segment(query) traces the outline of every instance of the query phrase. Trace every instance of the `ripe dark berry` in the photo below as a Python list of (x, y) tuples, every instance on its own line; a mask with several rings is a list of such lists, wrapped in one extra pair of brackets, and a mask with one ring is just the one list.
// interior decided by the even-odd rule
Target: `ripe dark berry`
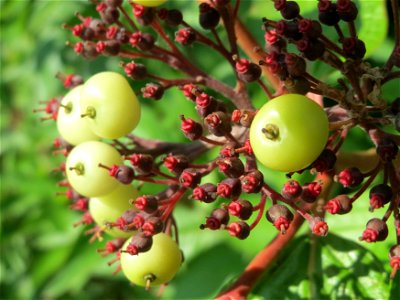
[(264, 183), (264, 178), (263, 174), (259, 171), (258, 170), (254, 170), (247, 173), (242, 177), (240, 178), (242, 191), (246, 193), (258, 193), (261, 189)]
[(130, 62), (125, 65), (124, 68), (125, 73), (133, 79), (136, 80), (141, 80), (146, 78), (147, 74), (147, 68), (143, 64), (133, 63), (135, 62)]
[(301, 57), (297, 55), (288, 53), (286, 53), (284, 59), (285, 64), (286, 64), (289, 75), (294, 76), (296, 77), (301, 76), (306, 72), (306, 64), (305, 60)]
[(326, 25), (331, 26), (336, 25), (340, 20), (339, 14), (337, 13), (336, 8), (336, 4), (333, 3), (329, 0), (322, 0), (318, 2), (318, 9), (319, 15), (318, 15), (320, 22)]
[(354, 2), (350, 0), (338, 0), (336, 3), (336, 9), (340, 18), (344, 21), (349, 22), (354, 21), (356, 18), (358, 14), (358, 10)]
[(135, 170), (136, 171), (141, 174), (147, 174), (151, 172), (153, 168), (154, 162), (154, 157), (148, 154), (133, 154), (133, 155), (129, 157), (129, 159), (131, 163)]
[(309, 223), (312, 233), (318, 236), (326, 236), (328, 233), (329, 228), (327, 224), (322, 218), (318, 217), (314, 217)]
[(365, 56), (366, 50), (365, 43), (359, 39), (351, 37), (347, 38), (344, 38), (342, 42), (343, 50), (348, 57), (361, 59)]
[(158, 202), (156, 197), (151, 195), (143, 195), (138, 197), (133, 201), (133, 202), (136, 208), (147, 213), (152, 213), (156, 211), (158, 207)]
[(313, 61), (319, 58), (324, 54), (325, 50), (325, 45), (320, 41), (316, 39), (302, 38), (297, 41), (297, 46), (298, 50), (302, 52), (304, 57), (309, 60)]
[(388, 228), (386, 222), (382, 221), (383, 220), (376, 218), (372, 218), (374, 219), (369, 220), (364, 231), (362, 235), (359, 239), (370, 243), (373, 242), (381, 241), (385, 240), (388, 235)]
[(312, 182), (307, 184), (306, 184), (302, 187), (301, 200), (306, 201), (304, 202), (312, 203), (317, 199), (320, 194), (322, 190), (322, 186), (318, 183), (316, 182)]
[(227, 178), (220, 182), (217, 186), (217, 194), (222, 197), (226, 198), (230, 198), (234, 199), (238, 197), (241, 193), (241, 183), (239, 179), (235, 178)]
[(182, 28), (175, 33), (175, 41), (183, 45), (191, 45), (196, 39), (196, 33), (190, 28)]
[(196, 140), (200, 138), (202, 136), (203, 132), (203, 128), (201, 124), (197, 122), (196, 122), (192, 119), (188, 118), (186, 119), (182, 114), (181, 118), (182, 122), (181, 123), (181, 129), (185, 135), (185, 136), (191, 140)]
[(250, 127), (255, 115), (255, 113), (254, 111), (244, 110), (239, 110), (237, 109), (232, 112), (231, 118), (232, 122), (237, 123), (244, 127), (249, 128), (251, 128)]
[(352, 207), (352, 202), (350, 198), (346, 195), (340, 195), (328, 201), (326, 205), (325, 206), (325, 210), (331, 214), (345, 214), (351, 211)]
[(115, 178), (119, 181), (124, 184), (129, 184), (132, 182), (135, 175), (134, 170), (128, 166), (122, 165), (120, 166), (119, 167), (117, 173), (115, 176)]
[(313, 168), (318, 172), (324, 172), (332, 170), (336, 162), (336, 155), (332, 150), (328, 149), (324, 149), (323, 151), (317, 159), (313, 162), (312, 167)]
[(295, 180), (288, 180), (284, 185), (282, 189), (282, 195), (285, 199), (290, 200), (292, 200), (300, 196), (302, 192), (302, 188), (300, 184)]
[(242, 199), (237, 199), (239, 200), (232, 201), (228, 206), (228, 210), (230, 214), (239, 218), (243, 220), (245, 220), (249, 219), (253, 212), (253, 206), (249, 201)]
[(183, 16), (181, 12), (179, 10), (175, 9), (169, 9), (171, 10), (165, 9), (161, 9), (158, 14), (160, 18), (166, 22), (169, 26), (174, 27), (178, 26), (182, 22), (183, 18)]
[(182, 155), (168, 155), (170, 156), (166, 156), (163, 160), (164, 166), (172, 173), (176, 175), (177, 175), (181, 174), (184, 169), (186, 169), (189, 165), (189, 160), (186, 156)]
[(291, 93), (299, 94), (303, 95), (307, 94), (310, 90), (310, 85), (309, 81), (305, 78), (301, 76), (299, 77), (287, 77), (284, 82), (285, 88)]
[(260, 77), (262, 72), (260, 66), (245, 59), (237, 59), (235, 67), (237, 72), (239, 76), (243, 81), (248, 82), (252, 82), (257, 81)]
[(211, 29), (215, 28), (218, 24), (220, 19), (220, 15), (218, 11), (210, 5), (204, 2), (199, 5), (199, 12), (200, 10), (199, 18), (199, 22), (201, 26), (205, 29)]
[(280, 10), (280, 12), (283, 18), (288, 19), (292, 19), (296, 18), (299, 14), (300, 12), (300, 8), (296, 1), (286, 1), (286, 5)]
[(322, 33), (322, 28), (321, 24), (317, 21), (308, 19), (301, 19), (299, 22), (298, 27), (300, 32), (307, 36), (309, 38), (318, 38)]
[(244, 174), (244, 166), (242, 162), (239, 158), (235, 157), (230, 157), (228, 158), (221, 159), (217, 161), (217, 164), (219, 168), (219, 171), (223, 172), (227, 177), (233, 178), (237, 178)]
[(266, 217), (268, 221), (272, 223), (283, 235), (289, 227), (291, 222), (293, 219), (293, 213), (284, 205), (279, 204), (275, 204), (268, 209), (266, 213)]
[(230, 117), (225, 113), (221, 111), (217, 111), (210, 114), (204, 120), (209, 132), (216, 136), (224, 136), (230, 133), (232, 129), (230, 121)]
[(370, 210), (377, 209), (382, 207), (389, 202), (390, 202), (393, 196), (393, 192), (391, 187), (385, 184), (379, 184), (372, 187), (369, 194), (370, 204)]
[(151, 247), (153, 242), (152, 236), (146, 236), (144, 233), (140, 232), (133, 236), (128, 246), (125, 251), (125, 252), (130, 254), (131, 255), (136, 255), (141, 252), (145, 252), (149, 250), (150, 250)]
[(190, 188), (194, 188), (200, 183), (201, 179), (201, 175), (196, 169), (192, 168), (187, 168), (180, 174), (179, 181), (182, 187)]
[(141, 90), (142, 94), (144, 98), (150, 98), (156, 100), (157, 100), (161, 99), (164, 93), (164, 88), (162, 85), (155, 83), (147, 83)]
[(129, 39), (129, 42), (132, 46), (137, 47), (141, 50), (143, 51), (147, 51), (153, 48), (155, 41), (154, 37), (151, 34), (147, 33), (137, 32), (133, 32)]
[(227, 226), (227, 229), (230, 235), (233, 236), (237, 237), (237, 238), (242, 240), (248, 237), (250, 233), (250, 226), (245, 222), (241, 221), (237, 221), (232, 223)]
[(216, 191), (217, 193), (217, 186), (213, 184), (209, 183), (205, 183), (205, 184), (199, 186), (194, 189), (193, 188), (192, 198), (203, 202), (208, 203), (214, 202), (217, 196)]
[(152, 236), (162, 231), (164, 227), (164, 223), (162, 221), (159, 217), (151, 216), (147, 218), (146, 219), (142, 226), (141, 225), (141, 230), (142, 230), (145, 236)]
[(353, 167), (351, 168), (347, 168), (340, 172), (337, 177), (337, 181), (343, 185), (344, 187), (348, 187), (353, 188), (359, 185), (363, 181), (364, 177), (363, 173), (357, 168)]
[(389, 138), (383, 138), (378, 144), (376, 150), (380, 158), (383, 162), (390, 162), (394, 159), (395, 159), (399, 151), (398, 146), (395, 141)]
[(208, 218), (207, 216), (206, 223), (207, 224), (202, 224), (200, 227), (201, 229), (208, 228), (212, 230), (216, 230), (221, 228), (222, 225), (227, 225), (229, 221), (229, 213), (227, 209), (223, 208), (217, 208), (212, 211), (212, 212)]
[(218, 107), (218, 101), (213, 97), (203, 92), (201, 93), (195, 97), (196, 107), (197, 113), (203, 118), (212, 113), (216, 111)]
[(302, 34), (299, 30), (298, 23), (293, 21), (289, 21), (281, 20), (276, 23), (276, 32), (280, 35), (285, 37), (296, 41), (301, 39), (302, 38)]

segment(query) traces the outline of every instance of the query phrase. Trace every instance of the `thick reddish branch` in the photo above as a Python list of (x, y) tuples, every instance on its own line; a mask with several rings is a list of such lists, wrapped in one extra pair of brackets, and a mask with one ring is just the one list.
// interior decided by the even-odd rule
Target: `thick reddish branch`
[(243, 273), (230, 288), (217, 296), (216, 299), (221, 300), (234, 300), (245, 299), (251, 290), (264, 272), (273, 262), (278, 256), (282, 249), (290, 242), (305, 220), (297, 213), (296, 213), (291, 225), (284, 235), (280, 234), (276, 236), (274, 240), (269, 244), (252, 260)]

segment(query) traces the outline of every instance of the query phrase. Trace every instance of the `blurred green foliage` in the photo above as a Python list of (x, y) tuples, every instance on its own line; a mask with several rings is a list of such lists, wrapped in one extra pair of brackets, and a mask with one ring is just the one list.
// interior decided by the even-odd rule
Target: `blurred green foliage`
[[(92, 61), (83, 61), (64, 43), (72, 37), (68, 31), (61, 28), (61, 23), (76, 24), (74, 12), (79, 11), (84, 15), (93, 14), (93, 7), (85, 1), (19, 1), (5, 0), (0, 3), (1, 53), (1, 141), (0, 165), (1, 169), (1, 223), (0, 299), (126, 299), (153, 298), (157, 290), (148, 293), (141, 288), (131, 287), (121, 274), (111, 275), (116, 266), (108, 267), (106, 262), (111, 258), (103, 258), (95, 251), (105, 243), (89, 244), (82, 228), (73, 228), (72, 224), (80, 219), (80, 215), (68, 209), (69, 204), (65, 197), (54, 195), (64, 190), (56, 184), (61, 178), (58, 174), (50, 171), (63, 161), (63, 157), (52, 155), (52, 141), (57, 135), (53, 121), (39, 122), (40, 114), (31, 112), (41, 106), (40, 102), (65, 93), (61, 83), (53, 77), (58, 72), (82, 74), (86, 77), (100, 70), (118, 70), (118, 59), (102, 58)], [(312, 239), (304, 231), (282, 255), (279, 262), (269, 271), (253, 292), (255, 299), (272, 298), (300, 299), (314, 296), (325, 298), (332, 294), (339, 298), (387, 298), (390, 292), (395, 295), (395, 289), (389, 290), (387, 251), (394, 242), (393, 235), (385, 242), (374, 245), (358, 244), (357, 240), (367, 220), (368, 208), (367, 199), (361, 199), (350, 216), (329, 217), (331, 232), (337, 234), (324, 239)], [(164, 291), (163, 299), (209, 299), (239, 274), (254, 255), (266, 245), (277, 232), (264, 219), (247, 240), (241, 241), (231, 238), (224, 232), (199, 231), (198, 227), (212, 207), (185, 203), (177, 208), (175, 215), (179, 226), (181, 244), (186, 260), (181, 272)], [(194, 107), (176, 90), (167, 91), (166, 98), (155, 105), (143, 100), (143, 118), (136, 132), (141, 137), (185, 141), (178, 129), (179, 117), (168, 112), (176, 111), (195, 117)], [(382, 63), (392, 49), (393, 41), (387, 35), (387, 19), (384, 1), (361, 1), (361, 31), (371, 54), (370, 58), (373, 63)], [(187, 49), (195, 62), (225, 82), (233, 83), (232, 73), (226, 63), (201, 47)], [(262, 37), (260, 18), (272, 12), (269, 2), (243, 1), (244, 20), (261, 43)], [(344, 147), (348, 150), (370, 147), (362, 132), (353, 131)], [(171, 1), (170, 6), (180, 5), (187, 20), (196, 20), (197, 11), (194, 1)], [(312, 69), (324, 80), (332, 82), (337, 74), (317, 63)], [(284, 175), (265, 170), (267, 180), (278, 189), (285, 180)], [(261, 105), (265, 100), (259, 90), (251, 85), (250, 92), (256, 105)], [(315, 16), (314, 3), (300, 1), (306, 16)], [(398, 92), (398, 86), (390, 85), (384, 92), (388, 99)], [(310, 277), (306, 270), (310, 260), (315, 260), (315, 272)], [(175, 76), (174, 72), (165, 68), (165, 76)], [(371, 5), (382, 12), (372, 14)], [(214, 180), (220, 175), (212, 173), (208, 179)], [(310, 256), (310, 246), (319, 256)], [(152, 63), (148, 67), (159, 69), (158, 65)], [(144, 186), (145, 191), (151, 192), (152, 187)], [(164, 130), (160, 130), (160, 119)], [(366, 290), (369, 285), (374, 291)], [(276, 14), (268, 18), (278, 18)], [(137, 89), (141, 86), (135, 83)]]

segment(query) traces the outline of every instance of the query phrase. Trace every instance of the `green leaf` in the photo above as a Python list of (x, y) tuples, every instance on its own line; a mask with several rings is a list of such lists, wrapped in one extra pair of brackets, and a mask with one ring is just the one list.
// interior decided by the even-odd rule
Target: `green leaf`
[(252, 292), (267, 299), (302, 299), (306, 298), (325, 299), (387, 299), (389, 295), (389, 275), (382, 264), (373, 253), (356, 243), (331, 234), (323, 238), (302, 236), (293, 241), (280, 256), (274, 267), (267, 272), (258, 286)]

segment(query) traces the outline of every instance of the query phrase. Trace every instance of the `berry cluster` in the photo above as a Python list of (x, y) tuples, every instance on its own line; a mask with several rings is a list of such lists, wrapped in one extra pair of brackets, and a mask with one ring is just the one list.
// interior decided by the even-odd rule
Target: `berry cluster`
[[(359, 11), (352, 0), (318, 0), (318, 20), (304, 18), (296, 1), (274, 0), (274, 5), (284, 18), (278, 22), (264, 18), (260, 24), (265, 34), (265, 47), (257, 46), (239, 20), (240, 1), (218, 0), (200, 2), (198, 12), (199, 30), (187, 23), (180, 9), (163, 8), (164, 1), (139, 1), (105, 0), (96, 4), (98, 18), (77, 15), (80, 22), (75, 25), (65, 25), (79, 41), (68, 44), (84, 59), (93, 59), (99, 56), (114, 56), (123, 59), (122, 68), (128, 79), (143, 83), (139, 96), (145, 99), (162, 100), (166, 89), (177, 88), (197, 112), (197, 120), (179, 114), (182, 132), (192, 143), (182, 143), (143, 139), (131, 133), (140, 120), (140, 105), (125, 76), (112, 72), (98, 73), (87, 80), (75, 75), (57, 75), (70, 90), (64, 97), (50, 99), (44, 110), (55, 120), (61, 137), (55, 144), (67, 158), (61, 170), (67, 179), (60, 184), (69, 188), (65, 194), (73, 201), (71, 207), (85, 212), (80, 224), (96, 224), (89, 232), (97, 239), (105, 233), (115, 238), (99, 251), (105, 254), (116, 253), (124, 273), (130, 281), (147, 287), (167, 283), (176, 274), (183, 259), (178, 244), (178, 227), (173, 215), (174, 207), (183, 199), (210, 204), (210, 214), (199, 221), (201, 229), (222, 230), (239, 239), (246, 239), (264, 216), (282, 235), (291, 230), (294, 219), (299, 217), (308, 222), (313, 234), (323, 236), (328, 235), (328, 225), (324, 219), (325, 214), (345, 214), (351, 212), (353, 204), (369, 187), (370, 211), (386, 209), (382, 217), (371, 217), (359, 239), (366, 242), (385, 241), (389, 231), (387, 221), (392, 215), (395, 219), (393, 233), (400, 239), (400, 177), (398, 159), (399, 135), (384, 131), (381, 125), (391, 125), (399, 131), (400, 97), (390, 106), (381, 99), (379, 88), (400, 75), (392, 69), (400, 66), (400, 44), (396, 44), (385, 66), (372, 68), (364, 59), (366, 51), (364, 42), (358, 38), (355, 23)], [(226, 61), (236, 78), (236, 88), (216, 79), (193, 63), (185, 53), (185, 47), (202, 44), (219, 53)], [(352, 165), (343, 165), (340, 151), (350, 129), (356, 126), (362, 128), (373, 143), (376, 150), (366, 169), (358, 156), (353, 157)], [(326, 84), (308, 72), (308, 65), (314, 61), (319, 61), (341, 72), (340, 88)], [(271, 187), (263, 173), (263, 167), (285, 172), (288, 178), (280, 192)], [(151, 73), (145, 65), (150, 59), (180, 72), (180, 77), (169, 79)], [(251, 84), (258, 85), (265, 95), (266, 104), (256, 110), (245, 87)], [(156, 194), (143, 195), (135, 188), (139, 183), (163, 185), (164, 189)], [(400, 266), (399, 244), (390, 250), (390, 264), (393, 269), (392, 278)], [(219, 155), (207, 163), (195, 163), (200, 155), (214, 147), (219, 147)], [(212, 172), (220, 172), (224, 178), (219, 182), (205, 182), (204, 177)], [(329, 39), (324, 32), (330, 26), (337, 32), (338, 42)], [(315, 179), (309, 182), (293, 179), (304, 173), (315, 175)], [(330, 194), (333, 182), (343, 187), (340, 195)], [(220, 38), (219, 27), (225, 27), (227, 41)], [(250, 194), (260, 195), (258, 203), (247, 199)], [(335, 104), (324, 107), (324, 99), (331, 99)], [(161, 264), (158, 258), (161, 252), (165, 253)]]

